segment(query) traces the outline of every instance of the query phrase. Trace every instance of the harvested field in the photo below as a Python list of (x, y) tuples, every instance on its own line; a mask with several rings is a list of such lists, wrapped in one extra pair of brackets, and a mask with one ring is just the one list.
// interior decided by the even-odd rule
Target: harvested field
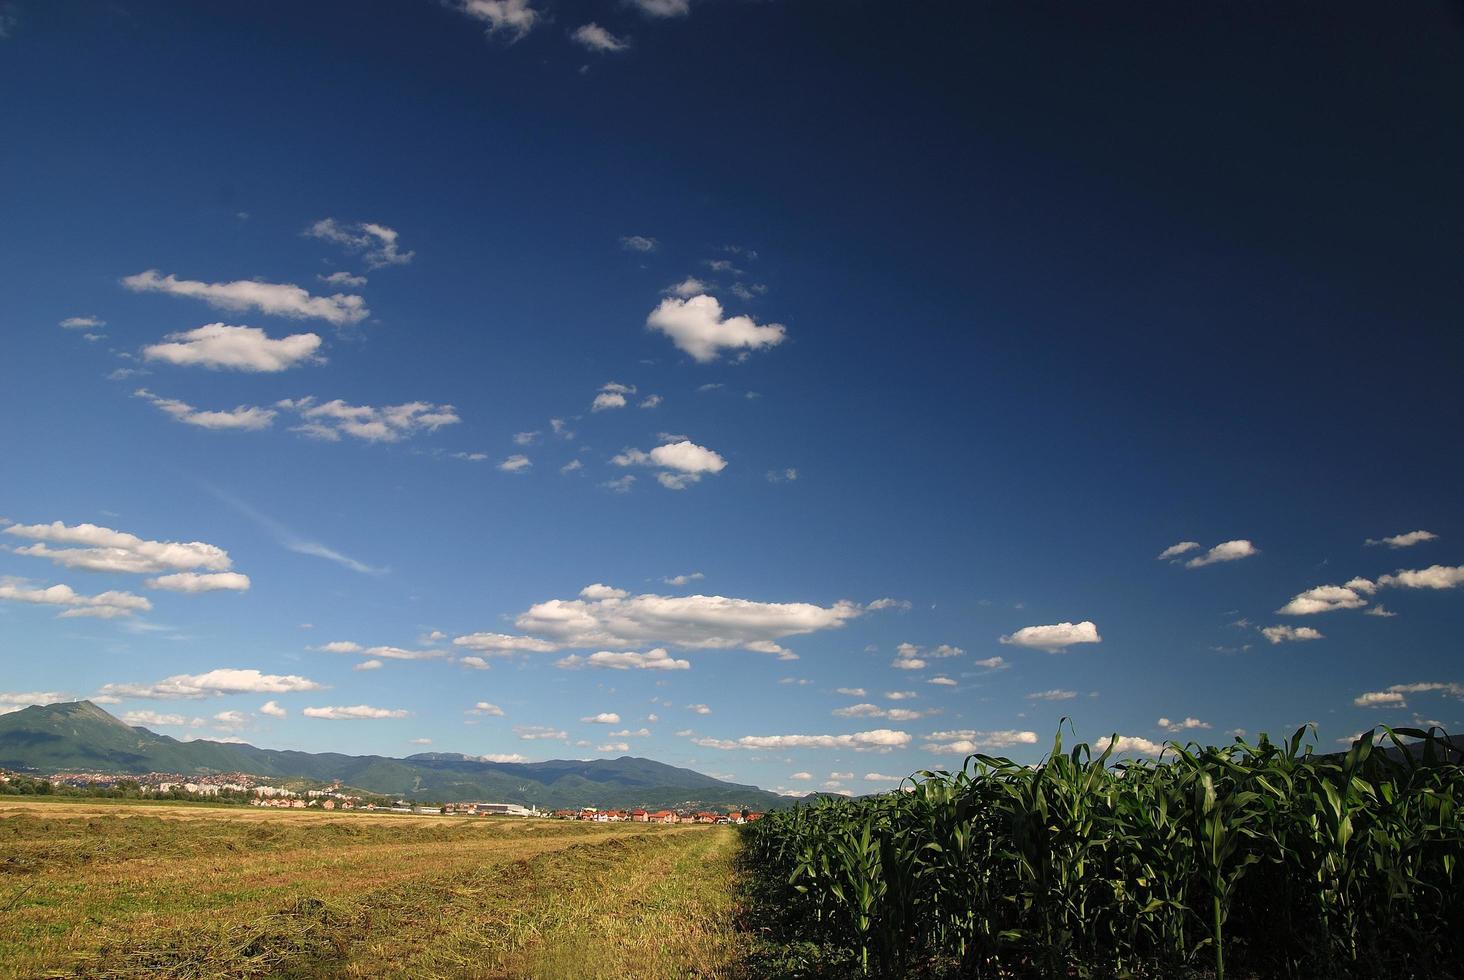
[(0, 974), (7, 976), (183, 977), (284, 975), (549, 977), (607, 975), (650, 977), (735, 975), (743, 949), (733, 925), (735, 830), (724, 828), (363, 814), (325, 814), (219, 808), (25, 802), (0, 804)]

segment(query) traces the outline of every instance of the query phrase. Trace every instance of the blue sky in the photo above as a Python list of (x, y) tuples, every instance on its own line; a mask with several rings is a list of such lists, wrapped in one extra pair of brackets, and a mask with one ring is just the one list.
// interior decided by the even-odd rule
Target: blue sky
[(1070, 6), (699, 0), (164, 4), (0, 3), (0, 216), (5, 446), (0, 498), (0, 708), (54, 696), (99, 696), (116, 712), (178, 737), (235, 737), (266, 746), (400, 755), (424, 749), (532, 759), (638, 754), (773, 788), (866, 791), (978, 749), (1037, 759), (1065, 714), (1090, 741), (1118, 732), (1135, 755), (1168, 737), (1213, 739), (1316, 722), (1323, 747), (1376, 723), (1463, 722), (1464, 528), (1460, 513), (1461, 240), (1460, 20), (1446, 5), (1297, 12), (1136, 4)]

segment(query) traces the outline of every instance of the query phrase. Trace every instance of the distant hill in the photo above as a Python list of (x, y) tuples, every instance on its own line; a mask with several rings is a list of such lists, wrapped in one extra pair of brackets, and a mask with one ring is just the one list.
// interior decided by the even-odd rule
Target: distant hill
[(531, 804), (550, 808), (588, 806), (612, 807), (741, 806), (763, 809), (789, 805), (795, 800), (751, 786), (727, 782), (690, 770), (640, 758), (550, 761), (535, 763), (495, 763), (453, 753), (427, 753), (400, 758), (260, 749), (251, 745), (200, 740), (182, 741), (124, 723), (88, 700), (30, 707), (0, 716), (0, 767), (54, 771), (84, 771), (136, 774), (151, 772), (198, 774), (239, 771), (273, 779), (300, 778), (333, 781), (378, 794), (447, 801), (478, 800)]

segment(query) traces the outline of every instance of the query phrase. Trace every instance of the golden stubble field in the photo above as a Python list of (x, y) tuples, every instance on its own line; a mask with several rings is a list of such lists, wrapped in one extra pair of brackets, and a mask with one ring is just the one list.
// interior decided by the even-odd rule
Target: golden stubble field
[(574, 823), (555, 821), (93, 803), (24, 801), (0, 800), (0, 975), (134, 977), (296, 976), (655, 977), (737, 975), (745, 945), (734, 926), (736, 832), (730, 828)]

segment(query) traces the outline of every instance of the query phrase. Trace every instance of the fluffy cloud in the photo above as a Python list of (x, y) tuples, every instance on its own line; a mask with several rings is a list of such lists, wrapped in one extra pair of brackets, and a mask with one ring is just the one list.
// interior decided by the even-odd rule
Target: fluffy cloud
[(1338, 610), (1359, 608), (1367, 604), (1368, 600), (1362, 596), (1374, 593), (1377, 587), (1373, 582), (1362, 578), (1354, 578), (1342, 586), (1332, 585), (1318, 586), (1298, 594), (1276, 612), (1285, 615), (1309, 615)]
[(361, 644), (351, 641), (332, 641), (315, 648), (324, 652), (343, 654), (352, 654), (361, 652), (365, 649)]
[(373, 269), (409, 263), (415, 255), (412, 251), (403, 252), (398, 249), (398, 233), (392, 228), (372, 222), (353, 223), (340, 223), (331, 217), (316, 222), (306, 229), (305, 235), (334, 243), (342, 246), (351, 252), (361, 254), (368, 267)]
[(143, 726), (165, 726), (174, 727), (189, 724), (186, 716), (179, 714), (165, 714), (147, 710), (126, 711), (120, 718), (126, 724), (134, 727)]
[(316, 356), (322, 339), (314, 333), (295, 334), (278, 339), (271, 339), (262, 329), (246, 326), (235, 326), (217, 322), (188, 331), (169, 334), (165, 339), (170, 342), (146, 346), (143, 351), (144, 359), (184, 366), (201, 366), (213, 369), (225, 368), (248, 372), (273, 373), (318, 360)]
[(910, 611), (912, 604), (909, 600), (903, 600), (885, 597), (872, 601), (866, 605), (866, 610), (873, 611), (896, 610), (902, 612)]
[(610, 459), (613, 464), (624, 467), (639, 465), (660, 468), (656, 479), (669, 489), (683, 489), (691, 483), (697, 482), (705, 475), (718, 473), (726, 467), (726, 460), (714, 451), (684, 439), (656, 447), (649, 454), (637, 449), (628, 449)]
[(686, 298), (707, 292), (712, 288), (707, 283), (694, 277), (687, 278), (667, 288), (663, 292), (680, 297)]
[(1114, 754), (1138, 754), (1154, 756), (1160, 755), (1165, 749), (1164, 745), (1145, 738), (1119, 735), (1115, 738), (1106, 737), (1096, 742), (1094, 746), (1095, 751), (1100, 752), (1106, 751), (1112, 744)]
[(583, 658), (573, 654), (556, 662), (557, 667), (572, 669), (582, 666), (623, 670), (634, 669), (679, 670), (689, 669), (691, 665), (688, 660), (672, 658), (664, 648), (655, 648), (644, 653), (600, 651)]
[(1157, 557), (1158, 560), (1165, 560), (1174, 558), (1200, 548), (1201, 546), (1198, 542), (1188, 541), (1183, 541), (1165, 548)]
[(501, 708), (495, 704), (484, 701), (479, 701), (466, 713), (484, 716), (503, 717), (505, 714)]
[(357, 288), (367, 285), (368, 281), (367, 277), (352, 274), (345, 271), (338, 271), (325, 275), (320, 275), (316, 278), (330, 285), (353, 287)]
[(862, 703), (832, 710), (832, 714), (839, 717), (875, 717), (887, 719), (893, 721), (906, 721), (915, 720), (938, 712), (934, 710), (926, 711), (896, 708), (886, 709), (870, 703)]
[(1050, 625), (1028, 626), (1000, 638), (1001, 643), (1042, 650), (1051, 653), (1064, 652), (1067, 647), (1077, 644), (1102, 642), (1094, 623), (1089, 620), (1077, 623), (1066, 622)]
[(974, 665), (992, 671), (1008, 669), (1010, 667), (1010, 663), (1000, 656), (996, 656), (975, 661)]
[(479, 632), (454, 638), (453, 645), (495, 655), (510, 655), (516, 653), (532, 653), (553, 652), (560, 648), (557, 644), (532, 637), (489, 632)]
[(149, 599), (123, 591), (109, 591), (90, 596), (78, 593), (66, 585), (60, 584), (44, 588), (33, 588), (23, 581), (0, 580), (0, 600), (67, 607), (57, 615), (61, 618), (87, 617), (108, 619), (129, 616), (138, 611), (147, 611), (152, 608)]
[(1077, 697), (1077, 691), (1059, 689), (1044, 690), (1046, 691), (1033, 692), (1026, 695), (1026, 698), (1030, 700), (1053, 701), (1070, 700)]
[(204, 573), (188, 572), (178, 572), (147, 579), (145, 584), (151, 588), (190, 593), (197, 593), (220, 590), (239, 591), (247, 591), (251, 584), (249, 576), (235, 572)]
[(243, 280), (225, 283), (211, 283), (178, 279), (173, 275), (161, 276), (157, 270), (148, 270), (121, 280), (124, 287), (137, 292), (157, 292), (199, 299), (217, 308), (235, 311), (255, 309), (267, 314), (299, 319), (317, 318), (337, 326), (359, 323), (371, 314), (361, 296), (338, 293), (328, 297), (315, 296), (297, 285)]
[(274, 700), (269, 700), (259, 708), (259, 712), (264, 715), (277, 718), (285, 718), (289, 713)]
[(1395, 549), (1410, 547), (1419, 543), (1436, 540), (1437, 534), (1424, 530), (1413, 531), (1379, 539), (1366, 539), (1365, 544), (1369, 546), (1383, 545)]
[(350, 706), (325, 706), (304, 708), (302, 714), (306, 717), (330, 720), (364, 720), (399, 719), (407, 717), (411, 713), (403, 709), (385, 709), (362, 704)]
[(1171, 733), (1202, 729), (1210, 729), (1212, 725), (1194, 717), (1186, 717), (1182, 719), (1172, 720), (1166, 717), (1160, 717), (1156, 723), (1158, 728)]
[(928, 736), (924, 747), (927, 751), (968, 755), (993, 749), (1006, 748), (1018, 745), (1036, 744), (1038, 737), (1035, 732), (1015, 730), (982, 731), (974, 730), (935, 731)]
[(733, 740), (724, 740), (709, 738), (692, 739), (697, 745), (724, 750), (751, 749), (831, 748), (840, 749), (852, 749), (857, 751), (886, 750), (905, 746), (912, 740), (907, 732), (885, 729), (877, 729), (869, 731), (837, 735), (788, 735), (746, 736)]
[(944, 676), (937, 676), (928, 679), (926, 683), (939, 686), (957, 686), (958, 682), (951, 678)]
[(584, 723), (595, 724), (618, 724), (622, 721), (619, 713), (609, 712), (601, 712), (590, 716), (583, 717), (579, 720)]
[(532, 462), (527, 456), (520, 454), (516, 454), (510, 456), (498, 464), (497, 468), (502, 471), (512, 473), (519, 473), (524, 472), (532, 467)]
[(673, 646), (708, 649), (744, 648), (764, 652), (777, 652), (776, 640), (840, 627), (862, 613), (860, 607), (845, 600), (826, 607), (805, 603), (770, 603), (717, 596), (612, 595), (592, 592), (593, 598), (557, 599), (539, 603), (517, 617), (514, 624), (524, 633), (546, 638), (563, 647), (620, 649), (644, 646)]
[(373, 658), (361, 661), (354, 665), (352, 669), (356, 671), (369, 671), (381, 669), (385, 664), (382, 660)]
[(1191, 559), (1185, 563), (1185, 567), (1194, 568), (1201, 567), (1217, 563), (1239, 560), (1260, 553), (1250, 540), (1238, 539), (1221, 543), (1209, 549), (1205, 554)]
[(697, 571), (690, 573), (682, 574), (663, 578), (662, 581), (669, 585), (678, 586), (683, 586), (695, 581), (701, 580), (705, 577), (702, 572)]
[(1308, 627), (1294, 627), (1287, 625), (1277, 625), (1260, 629), (1263, 635), (1272, 645), (1288, 642), (1310, 641), (1323, 639), (1324, 635), (1314, 628)]
[(617, 742), (613, 743), (608, 743), (595, 746), (595, 752), (610, 753), (614, 752), (627, 753), (630, 751), (631, 747), (627, 742)]
[(70, 700), (68, 695), (58, 692), (0, 692), (0, 714), (10, 713), (32, 705), (45, 705)]
[(628, 41), (617, 37), (604, 28), (593, 22), (589, 22), (576, 29), (571, 35), (573, 40), (588, 50), (602, 52), (617, 52), (625, 50), (629, 47)]
[(1377, 580), (1380, 585), (1411, 588), (1448, 589), (1464, 584), (1464, 566), (1451, 566), (1434, 565), (1425, 569), (1417, 570), (1401, 570), (1391, 575), (1383, 575)]
[(529, 757), (516, 753), (492, 753), (481, 755), (476, 757), (477, 761), (489, 762), (502, 764), (507, 763), (525, 763), (529, 761)]
[(665, 334), (675, 346), (699, 362), (706, 363), (716, 360), (723, 350), (741, 350), (750, 351), (778, 345), (786, 339), (786, 328), (780, 324), (758, 325), (747, 315), (724, 317), (722, 306), (713, 296), (703, 294), (686, 298), (668, 297), (647, 317), (647, 327)]
[(897, 656), (890, 664), (893, 668), (904, 670), (919, 670), (923, 669), (927, 666), (927, 662), (923, 659), (911, 656), (912, 657)]
[(1436, 682), (1416, 682), (1414, 683), (1390, 685), (1385, 691), (1366, 692), (1354, 699), (1354, 705), (1360, 707), (1406, 707), (1406, 694), (1435, 693), (1459, 700), (1464, 700), (1464, 684)]
[(134, 396), (148, 401), (160, 410), (181, 423), (209, 429), (257, 431), (270, 427), (277, 413), (273, 409), (241, 405), (229, 410), (220, 411), (200, 410), (181, 400), (159, 397), (144, 387), (134, 391)]
[[(146, 540), (129, 533), (87, 523), (71, 526), (58, 521), (48, 524), (12, 524), (3, 533), (35, 541), (39, 544), (14, 549), (15, 553), (47, 558), (59, 566), (96, 571), (144, 574), (178, 570), (203, 569), (222, 572), (232, 568), (232, 560), (224, 549), (201, 542), (171, 542)], [(75, 545), (80, 547), (52, 548), (50, 544)]]
[(277, 694), (321, 690), (324, 686), (302, 676), (265, 674), (256, 669), (221, 668), (195, 675), (174, 675), (152, 684), (104, 684), (100, 693), (111, 696), (150, 699), (194, 699), (245, 693)]
[(413, 402), (381, 407), (351, 405), (338, 399), (318, 405), (311, 396), (298, 399), (287, 399), (277, 402), (275, 407), (298, 414), (303, 422), (294, 429), (313, 438), (329, 441), (338, 441), (342, 433), (370, 442), (396, 442), (422, 431), (434, 431), (443, 426), (461, 422), (452, 405), (436, 405), (424, 402)]
[(58, 325), (65, 329), (99, 330), (106, 326), (106, 320), (93, 316), (73, 316), (61, 320)]

